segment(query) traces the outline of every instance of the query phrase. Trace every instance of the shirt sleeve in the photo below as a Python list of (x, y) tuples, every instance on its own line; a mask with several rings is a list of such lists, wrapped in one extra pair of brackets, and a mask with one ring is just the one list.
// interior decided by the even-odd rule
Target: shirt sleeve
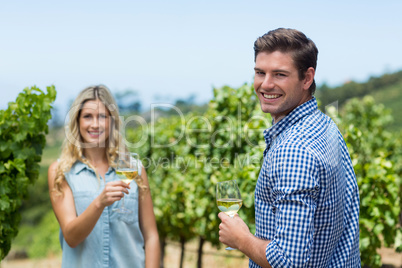
[(290, 145), (284, 145), (276, 150), (272, 158), (273, 159), (270, 174), (271, 178), (274, 201), (272, 208), (275, 220), (275, 233), (274, 238), (268, 245), (266, 249), (266, 258), (272, 267), (304, 267), (311, 255), (311, 250), (314, 234), (314, 216), (316, 209), (316, 202), (319, 189), (317, 159), (307, 149), (300, 146)]

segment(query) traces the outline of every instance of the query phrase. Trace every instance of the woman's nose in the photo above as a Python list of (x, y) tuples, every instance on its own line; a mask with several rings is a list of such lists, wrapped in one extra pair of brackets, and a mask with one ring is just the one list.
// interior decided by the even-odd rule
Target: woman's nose
[(99, 121), (98, 117), (94, 117), (92, 121), (92, 122), (91, 126), (94, 127), (99, 127)]

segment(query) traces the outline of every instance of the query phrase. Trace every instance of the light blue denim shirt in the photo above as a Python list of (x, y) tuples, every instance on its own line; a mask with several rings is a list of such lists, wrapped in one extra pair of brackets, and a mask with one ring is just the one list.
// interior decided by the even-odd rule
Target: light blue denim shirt
[[(70, 268), (77, 268), (82, 267), (89, 268), (93, 267), (122, 268), (126, 267), (135, 268), (145, 267), (145, 258), (144, 241), (142, 233), (139, 226), (138, 201), (138, 188), (136, 182), (130, 184), (129, 194), (125, 196), (125, 206), (134, 212), (130, 214), (123, 214), (111, 211), (114, 209), (121, 206), (121, 201), (116, 202), (105, 208), (94, 228), (87, 238), (75, 248), (71, 248), (66, 242), (60, 229), (60, 241), (62, 249), (62, 267)], [(66, 175), (66, 179), (73, 193), (77, 216), (81, 214), (102, 191), (107, 183), (111, 181), (119, 180), (113, 168), (110, 168), (105, 175), (105, 180), (96, 178), (95, 172), (84, 163), (77, 161)]]

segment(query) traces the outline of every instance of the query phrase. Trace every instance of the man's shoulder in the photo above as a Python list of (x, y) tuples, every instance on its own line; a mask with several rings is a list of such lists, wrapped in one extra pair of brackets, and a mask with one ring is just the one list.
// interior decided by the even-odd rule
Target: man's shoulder
[(282, 159), (292, 159), (307, 158), (314, 157), (315, 153), (311, 150), (309, 142), (304, 139), (296, 134), (295, 136), (293, 132), (278, 138), (277, 143), (273, 147), (270, 156), (275, 158)]
[(277, 137), (276, 146), (274, 146), (276, 152), (287, 151), (297, 154), (306, 154), (316, 156), (326, 150), (323, 148), (330, 144), (338, 143), (340, 133), (335, 123), (327, 116), (318, 110), (317, 112), (307, 116), (300, 120), (285, 131), (281, 135)]
[(317, 109), (314, 113), (308, 115), (301, 119), (295, 124), (288, 129), (287, 133), (290, 137), (296, 141), (302, 141), (305, 143), (309, 143), (312, 141), (319, 141), (328, 138), (328, 134), (339, 135), (339, 130), (337, 126), (331, 118)]

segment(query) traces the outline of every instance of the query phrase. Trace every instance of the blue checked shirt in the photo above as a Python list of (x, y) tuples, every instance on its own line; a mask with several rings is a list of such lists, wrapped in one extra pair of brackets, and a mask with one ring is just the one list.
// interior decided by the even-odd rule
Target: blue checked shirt
[[(342, 136), (332, 120), (318, 110), (316, 99), (312, 99), (296, 108), (284, 118), (270, 128), (264, 131), (264, 135), (267, 145), (264, 155), (264, 160), (255, 190), (255, 197), (256, 237), (271, 241), (266, 248), (266, 259), (272, 267), (361, 267), (359, 247), (359, 194), (356, 179), (347, 148)], [(251, 260), (248, 267), (261, 267)]]

